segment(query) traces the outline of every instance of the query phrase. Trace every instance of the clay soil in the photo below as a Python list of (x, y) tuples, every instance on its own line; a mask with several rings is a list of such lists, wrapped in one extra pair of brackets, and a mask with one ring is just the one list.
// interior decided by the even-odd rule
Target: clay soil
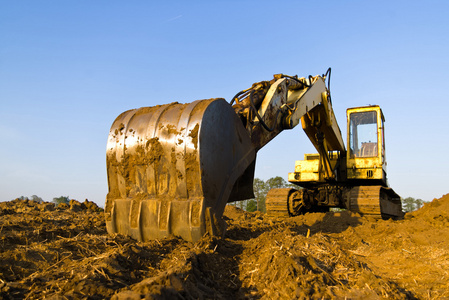
[(106, 233), (103, 214), (94, 203), (72, 201), (70, 205), (63, 205), (56, 208), (51, 204), (17, 200), (0, 203), (0, 299), (243, 299), (445, 299), (449, 298), (449, 194), (428, 204), (400, 221), (386, 221), (363, 217), (349, 212), (314, 213), (288, 219), (274, 219), (260, 213), (248, 213), (228, 205), (225, 214), (228, 229), (224, 238), (206, 236), (195, 244), (174, 237), (142, 243), (120, 235), (110, 236)]

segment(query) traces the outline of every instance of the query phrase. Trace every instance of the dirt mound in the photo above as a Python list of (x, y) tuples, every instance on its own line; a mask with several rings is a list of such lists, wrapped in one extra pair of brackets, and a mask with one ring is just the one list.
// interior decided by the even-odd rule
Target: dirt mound
[(205, 236), (195, 244), (176, 238), (170, 238), (141, 243), (120, 235), (107, 236), (103, 213), (94, 203), (72, 201), (68, 204), (56, 207), (51, 203), (17, 200), (0, 203), (0, 298), (5, 299), (143, 299), (227, 299), (231, 298), (268, 299), (379, 299), (438, 299), (449, 296), (449, 248), (447, 218), (449, 210), (449, 194), (424, 206), (421, 210), (407, 215), (405, 220), (393, 222), (367, 218), (348, 212), (314, 213), (287, 219), (270, 218), (260, 213), (249, 213), (232, 206), (226, 208), (224, 218), (229, 226), (225, 238)]
[(428, 203), (424, 203), (424, 206), (420, 209), (407, 215), (407, 218), (422, 219), (435, 224), (439, 224), (444, 226), (448, 226), (449, 220), (449, 194), (445, 194), (442, 198), (438, 199), (434, 199), (433, 201)]

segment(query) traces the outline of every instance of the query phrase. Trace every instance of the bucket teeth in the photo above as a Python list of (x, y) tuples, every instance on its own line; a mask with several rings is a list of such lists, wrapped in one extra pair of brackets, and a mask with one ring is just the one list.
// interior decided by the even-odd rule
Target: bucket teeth
[(145, 241), (164, 238), (171, 235), (175, 235), (181, 237), (186, 240), (195, 241), (201, 238), (205, 232), (209, 232), (215, 235), (223, 235), (225, 228), (225, 223), (216, 218), (211, 212), (209, 208), (204, 207), (204, 201), (200, 199), (190, 199), (187, 201), (162, 201), (153, 199), (137, 201), (130, 199), (114, 199), (113, 206), (111, 212), (111, 220), (107, 222), (107, 228), (109, 233), (121, 233), (126, 234), (139, 241)]

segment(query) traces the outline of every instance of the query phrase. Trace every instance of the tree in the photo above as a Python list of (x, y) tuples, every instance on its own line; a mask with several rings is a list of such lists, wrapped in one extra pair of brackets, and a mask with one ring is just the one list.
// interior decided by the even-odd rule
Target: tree
[(255, 178), (253, 184), (254, 196), (255, 194), (256, 210), (259, 211), (265, 211), (265, 201), (266, 195), (268, 191), (266, 187), (266, 183), (262, 180), (258, 178)]
[(416, 209), (419, 209), (423, 206), (424, 202), (422, 199), (416, 199), (415, 201)]
[(287, 183), (282, 177), (278, 176), (269, 179), (265, 182), (259, 178), (255, 178), (253, 186), (256, 205), (257, 203), (256, 210), (259, 211), (266, 212), (266, 208), (265, 204), (266, 196), (269, 190), (276, 188), (282, 188), (295, 187), (297, 186)]
[(246, 209), (248, 212), (252, 212), (257, 211), (257, 204), (256, 200), (252, 199), (247, 202)]
[(40, 197), (36, 195), (32, 195), (31, 197), (31, 201), (32, 200), (36, 202), (41, 203), (43, 202), (43, 199)]
[(70, 201), (69, 196), (59, 196), (61, 197), (57, 197), (53, 198), (53, 202), (57, 205), (61, 204), (59, 203), (64, 203), (68, 204)]
[(30, 200), (40, 203), (44, 202), (42, 201), (44, 200), (40, 197), (36, 195), (32, 195), (31, 198), (23, 196), (18, 197), (17, 199), (22, 200)]
[(411, 197), (408, 197), (400, 200), (402, 200), (402, 207), (405, 212), (409, 212), (413, 211), (415, 207), (415, 202), (414, 204), (415, 199)]
[(423, 206), (424, 202), (422, 199), (416, 199), (412, 197), (408, 197), (402, 199), (401, 198), (403, 211), (407, 212), (411, 212), (421, 208)]
[(271, 178), (266, 181), (266, 184), (268, 187), (269, 188), (267, 192), (271, 189), (274, 188), (284, 188), (288, 186), (286, 185), (289, 185), (282, 177), (279, 176)]

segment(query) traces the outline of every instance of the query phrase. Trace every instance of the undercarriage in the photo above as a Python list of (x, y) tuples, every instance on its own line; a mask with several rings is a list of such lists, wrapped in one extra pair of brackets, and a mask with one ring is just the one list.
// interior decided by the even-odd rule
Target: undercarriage
[(273, 216), (288, 217), (295, 216), (311, 212), (323, 212), (328, 211), (330, 207), (335, 207), (345, 209), (365, 215), (387, 219), (401, 219), (403, 215), (400, 197), (390, 188), (377, 185), (375, 186), (349, 186), (324, 184), (314, 188), (307, 188), (295, 189), (291, 188), (273, 189), (268, 192), (266, 199), (266, 204), (267, 214)]

